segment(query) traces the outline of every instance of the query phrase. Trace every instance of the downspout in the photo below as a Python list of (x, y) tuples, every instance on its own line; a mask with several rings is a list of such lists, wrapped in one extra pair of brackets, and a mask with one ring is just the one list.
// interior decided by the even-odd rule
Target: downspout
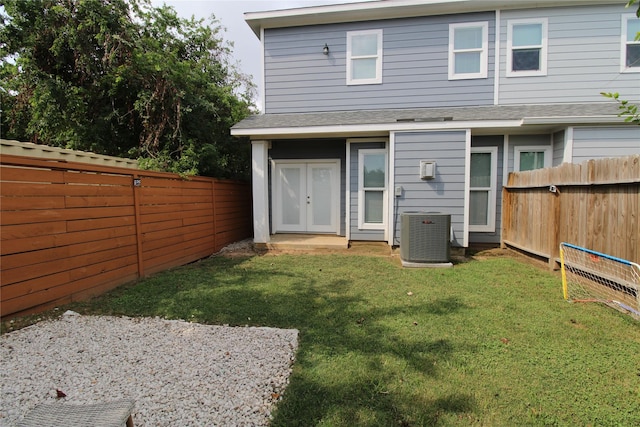
[(500, 49), (501, 27), (501, 12), (498, 8), (495, 12), (495, 36), (494, 59), (495, 64), (494, 67), (494, 105), (499, 105), (499, 99), (500, 69), (500, 55), (501, 57)]
[(264, 29), (265, 28), (261, 27), (260, 32), (260, 40), (261, 52), (260, 56), (261, 68), (261, 74), (262, 72), (261, 81), (260, 96), (262, 101), (262, 105), (261, 114), (265, 114), (266, 110), (266, 87), (265, 54), (265, 36)]
[(348, 243), (351, 239), (351, 225), (350, 227), (351, 217), (350, 213), (351, 207), (351, 193), (350, 189), (351, 181), (350, 177), (351, 173), (350, 169), (351, 165), (351, 144), (347, 139), (346, 146), (345, 184), (345, 236)]
[(388, 148), (388, 156), (389, 160), (388, 164), (389, 172), (388, 170), (389, 175), (388, 198), (387, 202), (389, 207), (388, 212), (387, 226), (389, 231), (388, 234), (388, 244), (392, 247), (394, 246), (397, 210), (397, 205), (396, 203), (398, 199), (395, 194), (395, 132), (390, 132)]

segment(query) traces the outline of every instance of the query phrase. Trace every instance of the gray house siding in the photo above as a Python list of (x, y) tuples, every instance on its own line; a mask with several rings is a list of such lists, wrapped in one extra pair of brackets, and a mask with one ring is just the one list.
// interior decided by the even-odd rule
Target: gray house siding
[(384, 241), (384, 230), (367, 230), (359, 229), (358, 218), (358, 210), (359, 170), (358, 159), (359, 161), (359, 150), (364, 149), (383, 149), (387, 146), (385, 142), (364, 142), (360, 143), (351, 143), (349, 167), (350, 181), (350, 239), (357, 241)]
[(580, 163), (587, 160), (599, 158), (612, 157), (618, 157), (637, 154), (640, 154), (640, 126), (631, 125), (623, 127), (576, 127), (573, 131), (573, 163)]
[(553, 149), (552, 166), (557, 166), (562, 164), (564, 160), (565, 138), (566, 133), (563, 129), (562, 131), (555, 132), (552, 136), (553, 145)]
[(469, 232), (469, 243), (486, 243), (495, 244), (500, 243), (501, 229), (502, 201), (503, 171), (504, 145), (504, 136), (499, 135), (495, 136), (476, 136), (472, 137), (472, 147), (498, 147), (497, 164), (497, 182), (496, 209), (495, 232)]
[[(632, 10), (624, 8), (624, 1), (620, 5), (600, 6), (582, 6), (570, 8), (551, 8), (501, 11), (500, 50), (499, 104), (529, 104), (579, 102), (611, 102), (599, 92), (619, 92), (623, 99), (640, 100), (640, 87), (638, 73), (620, 73), (621, 13), (628, 14)], [(547, 76), (519, 77), (506, 77), (507, 39), (508, 20), (513, 19), (544, 18), (548, 18), (548, 63)]]
[[(394, 237), (394, 245), (400, 245), (400, 216), (402, 212), (413, 211), (439, 212), (451, 215), (451, 219), (455, 246), (463, 246), (464, 224), (464, 207), (466, 135), (466, 131), (438, 131), (434, 132), (404, 132), (395, 134), (395, 162), (394, 169), (395, 185), (403, 188), (402, 196), (396, 198), (396, 214), (393, 219)], [(419, 160), (436, 160), (436, 177), (432, 180), (421, 180), (419, 176)]]
[[(346, 140), (318, 140), (288, 141), (273, 141), (271, 149), (269, 151), (269, 157), (273, 160), (299, 160), (336, 159), (340, 159), (340, 209), (339, 207), (340, 229), (339, 234), (344, 237), (346, 228), (344, 219), (346, 210), (345, 204), (346, 184)], [(271, 169), (269, 172), (269, 191), (272, 192)], [(270, 204), (269, 211), (270, 218), (272, 217), (273, 211)], [(272, 203), (272, 193), (269, 198)]]
[[(494, 97), (494, 61), (495, 13), (482, 13), (388, 20), (354, 23), (271, 29), (265, 30), (264, 53), (265, 91), (264, 109), (267, 113), (313, 112), (370, 109), (492, 105)], [(488, 53), (489, 61), (487, 78), (463, 80), (448, 80), (448, 58), (449, 24), (454, 23), (488, 21)], [(347, 31), (383, 29), (383, 59), (382, 84), (346, 85), (346, 57)], [(322, 49), (326, 42), (330, 50), (330, 55), (323, 55)]]

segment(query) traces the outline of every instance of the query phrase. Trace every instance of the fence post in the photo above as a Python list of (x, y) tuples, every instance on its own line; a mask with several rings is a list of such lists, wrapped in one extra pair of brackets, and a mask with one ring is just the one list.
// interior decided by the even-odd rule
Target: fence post
[(213, 253), (217, 252), (217, 243), (216, 236), (217, 232), (216, 227), (216, 198), (215, 183), (215, 179), (211, 179), (212, 197), (212, 213), (213, 217), (212, 222), (212, 226), (213, 248)]
[(502, 205), (501, 226), (502, 230), (500, 234), (500, 248), (504, 249), (507, 247), (504, 240), (507, 240), (507, 234), (511, 224), (510, 225), (511, 220), (510, 218), (512, 209), (511, 204), (511, 199), (510, 194), (508, 189), (505, 185), (502, 189)]
[(139, 194), (141, 186), (141, 179), (138, 173), (134, 173), (132, 176), (132, 182), (134, 205), (135, 226), (136, 234), (137, 255), (138, 267), (138, 278), (144, 278), (144, 269), (143, 248), (141, 224), (140, 213), (140, 196)]
[(560, 224), (560, 206), (561, 196), (560, 191), (556, 185), (555, 187), (555, 191), (549, 190), (550, 208), (551, 211), (549, 216), (550, 222), (548, 225), (548, 246), (549, 259), (548, 263), (551, 270), (556, 270), (560, 267), (556, 260), (559, 256), (559, 244), (558, 240)]

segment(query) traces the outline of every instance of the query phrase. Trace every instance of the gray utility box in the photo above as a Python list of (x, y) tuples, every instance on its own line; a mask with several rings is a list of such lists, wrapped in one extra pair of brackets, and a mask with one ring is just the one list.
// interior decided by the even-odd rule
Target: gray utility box
[(451, 215), (435, 212), (405, 212), (401, 214), (401, 230), (400, 251), (401, 259), (408, 262), (443, 263), (450, 261), (450, 243)]

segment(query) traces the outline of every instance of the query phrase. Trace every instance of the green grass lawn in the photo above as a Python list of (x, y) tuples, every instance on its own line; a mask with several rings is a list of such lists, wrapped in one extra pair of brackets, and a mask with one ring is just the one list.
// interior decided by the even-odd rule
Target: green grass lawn
[(560, 276), (510, 257), (490, 257), (459, 264), (450, 269), (402, 269), (395, 258), (335, 255), (284, 255), (243, 258), (216, 257), (153, 277), (74, 308), (84, 312), (187, 319), (208, 324), (253, 325), (300, 329), (300, 344), (290, 383), (274, 415), (273, 426), (409, 426), (450, 425), (519, 426), (523, 425), (620, 426), (640, 425), (640, 322), (614, 310), (594, 304), (569, 304), (562, 299)]

